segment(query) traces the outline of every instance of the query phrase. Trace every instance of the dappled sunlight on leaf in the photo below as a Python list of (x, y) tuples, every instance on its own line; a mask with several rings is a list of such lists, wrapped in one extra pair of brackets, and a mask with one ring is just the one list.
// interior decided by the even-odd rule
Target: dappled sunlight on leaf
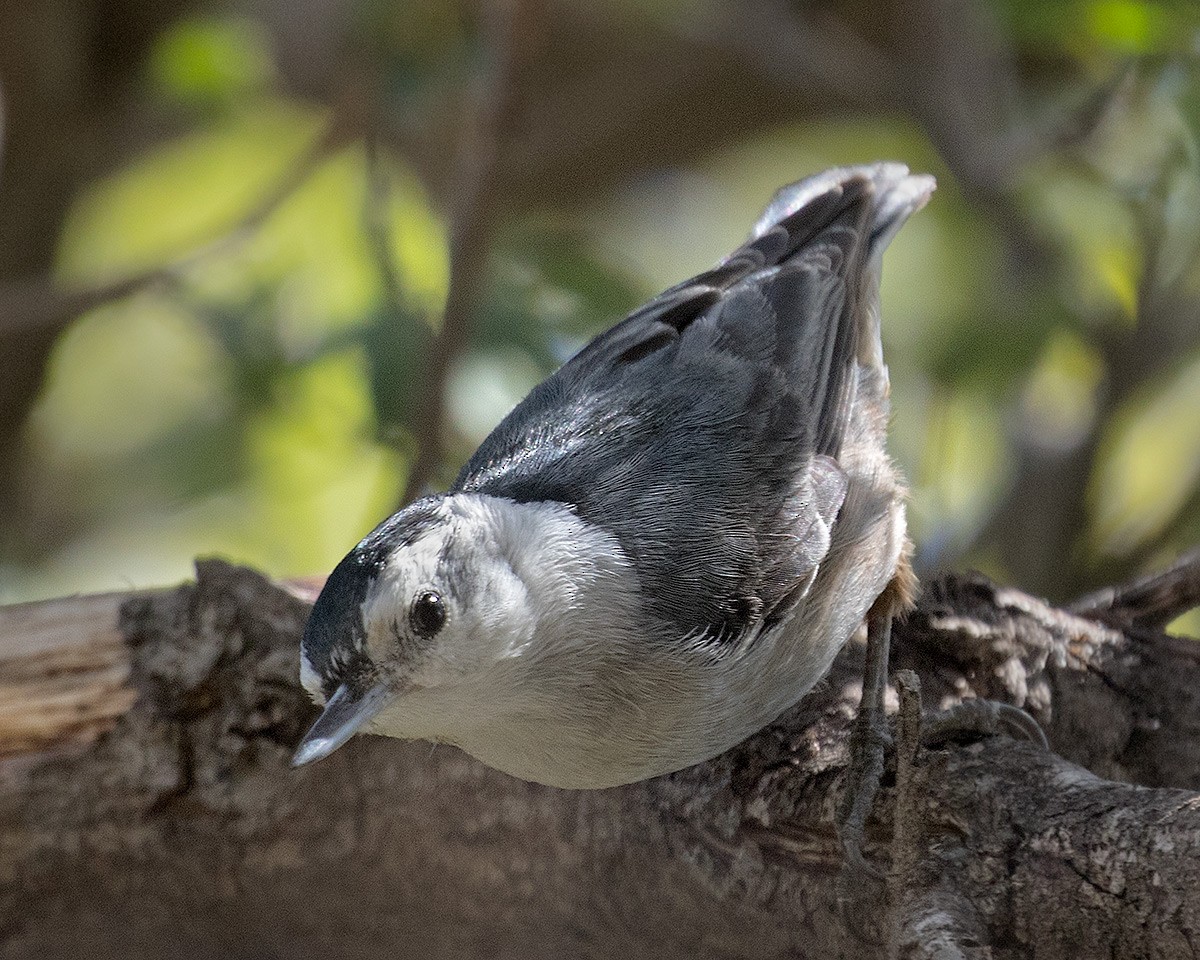
[(64, 229), (59, 252), (59, 277), (64, 283), (81, 284), (122, 277), (129, 273), (169, 262), (227, 233), (265, 196), (312, 143), (323, 122), (321, 114), (285, 101), (264, 100), (226, 117), (218, 125), (164, 145), (87, 191), (77, 202)]
[(92, 458), (118, 459), (144, 447), (188, 419), (220, 417), (226, 405), (220, 353), (208, 332), (186, 311), (155, 295), (145, 295), (97, 310), (82, 319), (58, 342), (46, 387), (30, 426), (38, 447), (64, 469), (78, 469)]
[(1152, 396), (1143, 398), (1120, 416), (1109, 431), (1105, 451), (1088, 493), (1094, 519), (1093, 548), (1106, 553), (1122, 555), (1162, 529), (1200, 480), (1200, 360), (1193, 360)]
[(1200, 608), (1184, 614), (1173, 621), (1166, 627), (1166, 632), (1178, 636), (1200, 639)]
[(334, 561), (386, 513), (399, 495), (402, 477), (398, 457), (372, 441), (375, 420), (366, 383), (363, 356), (355, 349), (326, 357), (285, 377), (277, 386), (278, 403), (252, 419), (246, 438), (252, 471), (249, 488), (261, 517), (261, 526), (253, 540), (272, 556), (271, 569), (288, 568), (311, 571)]
[(1022, 394), (1021, 411), (1025, 428), (1032, 432), (1039, 444), (1068, 449), (1083, 441), (1092, 429), (1096, 412), (1096, 393), (1105, 369), (1099, 352), (1070, 331), (1058, 330), (1049, 340), (1038, 362), (1031, 373)]
[(1180, 43), (1179, 29), (1185, 25), (1184, 17), (1158, 3), (1145, 0), (1091, 0), (1084, 8), (1083, 26), (1093, 40), (1119, 53), (1132, 54), (1145, 54), (1163, 50)]
[(167, 97), (195, 105), (230, 104), (235, 97), (263, 90), (276, 73), (269, 40), (260, 24), (246, 17), (210, 17), (185, 18), (173, 24), (158, 38), (151, 51), (147, 68), (148, 77), (155, 90)]

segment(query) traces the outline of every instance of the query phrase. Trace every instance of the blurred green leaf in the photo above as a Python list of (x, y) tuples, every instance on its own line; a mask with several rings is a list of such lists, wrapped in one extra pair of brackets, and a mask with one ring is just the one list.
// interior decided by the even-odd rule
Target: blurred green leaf
[(1196, 609), (1180, 616), (1167, 626), (1166, 632), (1173, 635), (1187, 637), (1200, 640), (1200, 609)]
[(1192, 0), (1003, 0), (996, 5), (1015, 38), (1027, 49), (1058, 55), (1067, 53), (1085, 60), (1123, 56), (1189, 52), (1200, 23), (1200, 14)]
[(142, 296), (94, 311), (72, 327), (60, 341), (54, 355), (47, 384), (31, 424), (39, 440), (65, 463), (82, 463), (102, 457), (118, 460), (151, 442), (186, 420), (220, 417), (224, 382), (220, 353), (205, 328), (186, 312), (157, 296)]
[(387, 189), (383, 196), (372, 196), (367, 175), (365, 150), (353, 145), (331, 156), (289, 196), (244, 245), (192, 274), (195, 293), (211, 302), (241, 304), (265, 290), (273, 291), (273, 313), (283, 348), (293, 356), (312, 355), (333, 332), (365, 322), (395, 292), (387, 290), (366, 226), (369, 208), (381, 204), (385, 209), (370, 213), (382, 219), (387, 239), (385, 252), (399, 283), (406, 318), (424, 317), (427, 322), (440, 315), (450, 280), (446, 233), (418, 181), (397, 161), (386, 162)]
[(1094, 525), (1091, 545), (1094, 551), (1115, 555), (1125, 554), (1161, 530), (1200, 482), (1200, 358), (1194, 358), (1166, 382), (1125, 406), (1107, 431), (1098, 469), (1091, 480), (1088, 495)]
[(343, 553), (389, 511), (401, 491), (402, 467), (395, 454), (374, 442), (374, 413), (366, 384), (365, 361), (359, 350), (348, 350), (328, 355), (281, 378), (276, 384), (277, 402), (251, 419), (246, 436), (247, 450), (253, 470), (252, 491), (257, 500), (257, 512), (264, 527), (254, 539), (260, 550), (270, 551), (270, 570), (285, 564), (300, 570), (320, 569)]
[(1170, 12), (1158, 4), (1137, 0), (1093, 0), (1086, 8), (1085, 26), (1092, 38), (1118, 52), (1133, 54), (1144, 54), (1158, 50), (1173, 40), (1172, 27), (1177, 26)]
[(82, 285), (113, 279), (170, 262), (227, 233), (271, 190), (311, 145), (323, 122), (320, 114), (293, 104), (273, 100), (261, 101), (229, 115), (209, 129), (189, 135), (153, 150), (137, 161), (95, 185), (78, 198), (64, 228), (59, 250), (58, 276), (65, 284)]
[(187, 18), (173, 24), (156, 40), (146, 65), (150, 82), (154, 89), (169, 98), (193, 106), (224, 106), (245, 95), (262, 91), (274, 77), (275, 68), (267, 35), (258, 23), (245, 17), (204, 16)]

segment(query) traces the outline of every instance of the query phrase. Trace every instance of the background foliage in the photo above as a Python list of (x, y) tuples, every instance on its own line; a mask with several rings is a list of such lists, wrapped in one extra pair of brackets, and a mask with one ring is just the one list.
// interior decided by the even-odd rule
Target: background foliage
[(433, 0), (179, 0), (63, 0), (0, 6), (0, 78), (4, 98), (0, 209), (0, 601), (180, 580), (196, 554), (220, 553), (282, 576), (325, 571), (400, 500), (424, 446), (419, 482), (443, 483), (507, 409), (586, 338), (659, 289), (703, 268), (735, 246), (776, 186), (829, 165), (894, 158), (939, 177), (936, 200), (906, 227), (886, 258), (885, 331), (895, 396), (894, 451), (913, 483), (912, 519), (922, 571), (969, 564), (1058, 599), (1155, 564), (1200, 539), (1200, 13), (1191, 0), (923, 0), (795, 2), (504, 0), (457, 4)]

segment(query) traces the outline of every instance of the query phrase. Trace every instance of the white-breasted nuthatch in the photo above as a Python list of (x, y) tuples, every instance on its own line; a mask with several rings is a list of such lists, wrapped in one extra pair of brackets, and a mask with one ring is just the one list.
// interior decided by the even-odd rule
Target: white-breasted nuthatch
[(829, 171), (781, 189), (756, 225), (748, 242), (714, 268), (667, 291), (588, 344), (511, 412), (471, 458), (448, 493), (422, 499), (383, 522), (346, 556), (329, 577), (313, 609), (302, 643), (302, 683), (326, 707), (294, 755), (296, 765), (326, 756), (359, 731), (455, 744), (489, 765), (533, 782), (573, 788), (602, 788), (670, 772), (712, 757), (768, 724), (811, 689), (870, 612), (884, 616), (906, 603), (913, 584), (907, 565), (903, 486), (885, 451), (889, 383), (880, 344), (878, 288), (882, 251), (907, 217), (927, 202), (935, 181), (891, 163)]

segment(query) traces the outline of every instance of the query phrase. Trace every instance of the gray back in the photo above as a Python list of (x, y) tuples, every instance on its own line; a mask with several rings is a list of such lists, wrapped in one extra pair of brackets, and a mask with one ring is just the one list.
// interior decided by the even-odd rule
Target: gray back
[(856, 378), (856, 355), (863, 318), (863, 273), (870, 248), (874, 190), (870, 178), (851, 172), (785, 214), (777, 225), (760, 224), (755, 238), (711, 270), (673, 288), (591, 342), (508, 415), (465, 466), (452, 490), (484, 493), (524, 502), (559, 501), (613, 534), (637, 566), (649, 611), (679, 635), (703, 635), (719, 644), (742, 634), (745, 628), (782, 617), (805, 588), (828, 546), (828, 533), (845, 494), (845, 479), (836, 463), (846, 431)]

